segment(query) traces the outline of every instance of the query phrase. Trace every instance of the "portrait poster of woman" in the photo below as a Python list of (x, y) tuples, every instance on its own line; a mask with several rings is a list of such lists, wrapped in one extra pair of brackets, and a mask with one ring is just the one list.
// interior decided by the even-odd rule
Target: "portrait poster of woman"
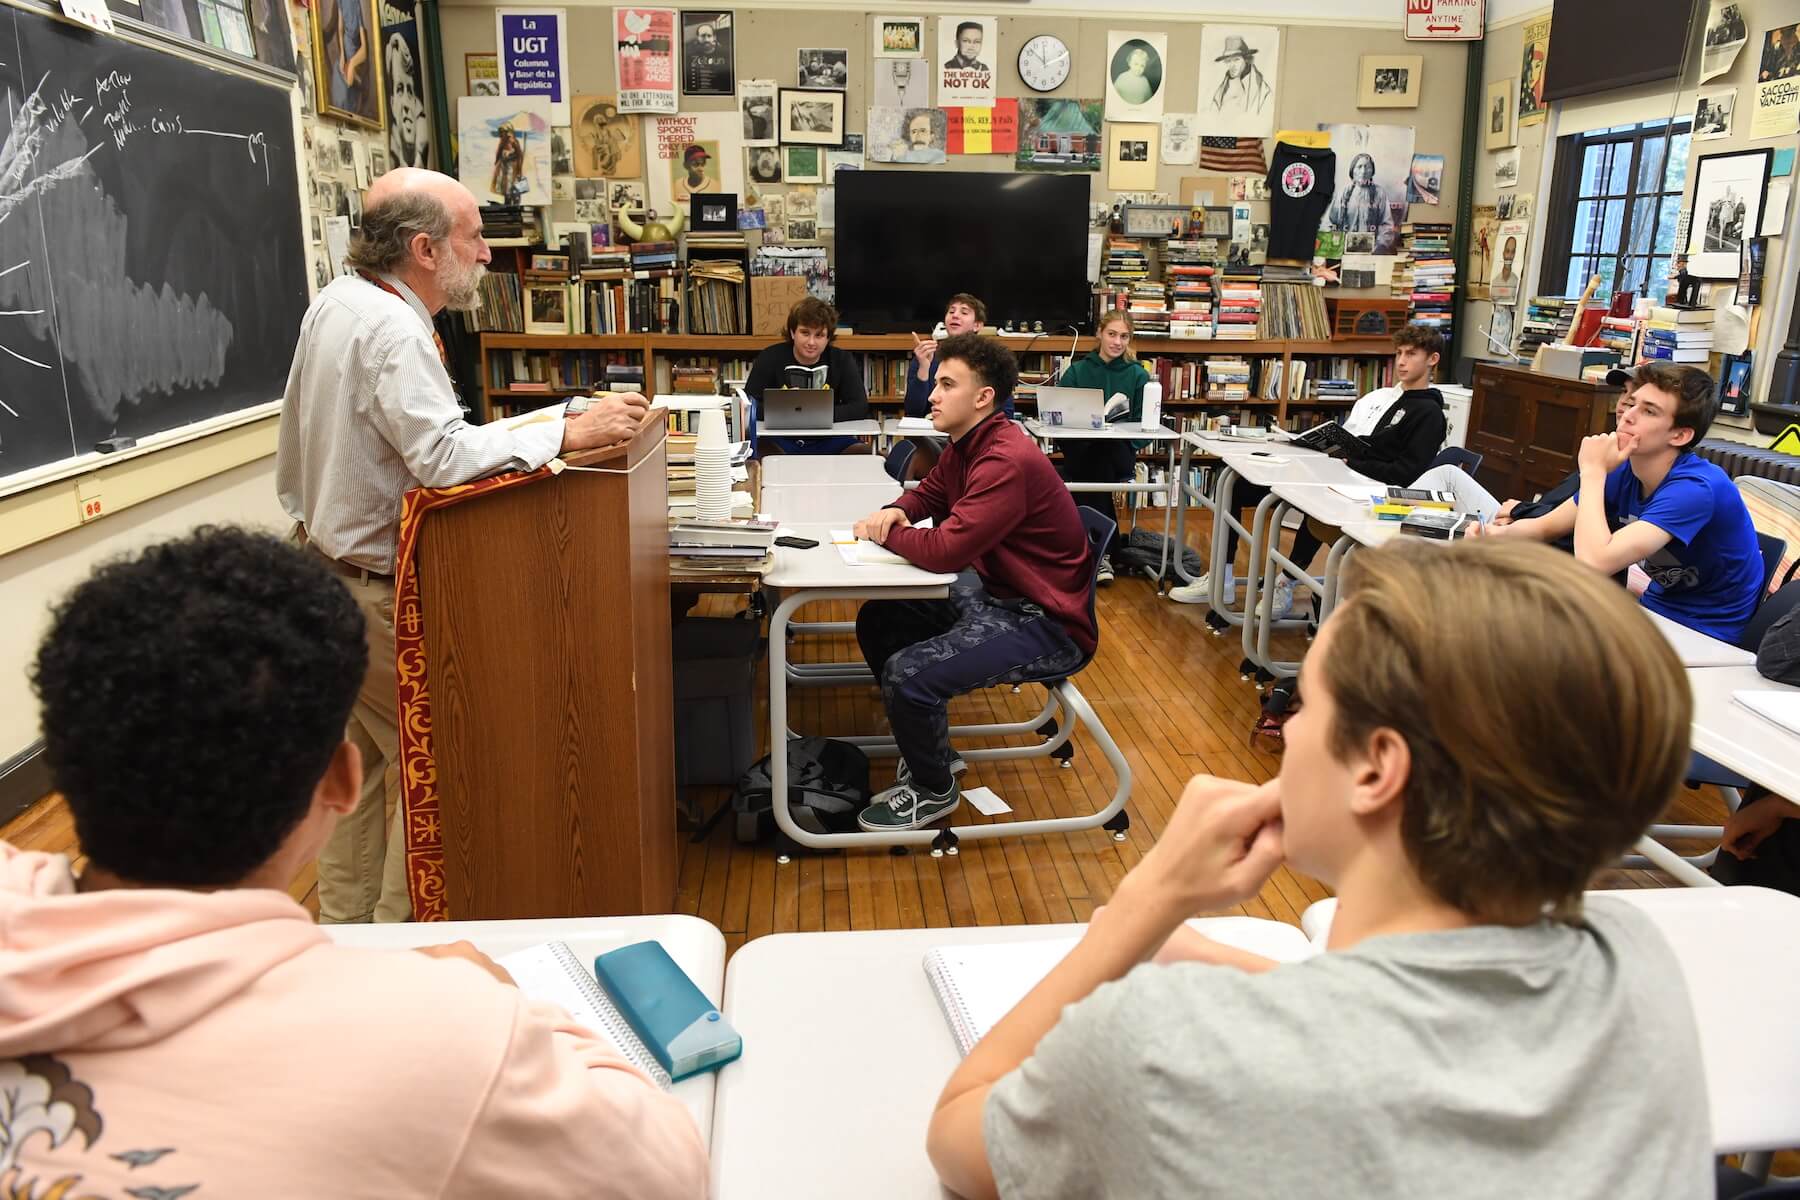
[(317, 108), (322, 114), (376, 130), (385, 128), (380, 36), (373, 0), (315, 0), (310, 10)]

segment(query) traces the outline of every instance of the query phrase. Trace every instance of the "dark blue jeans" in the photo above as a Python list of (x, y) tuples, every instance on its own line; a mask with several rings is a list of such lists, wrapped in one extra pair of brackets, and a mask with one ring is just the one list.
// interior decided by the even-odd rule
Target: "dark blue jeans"
[(946, 600), (875, 601), (862, 605), (855, 624), (859, 645), (880, 686), (895, 740), (917, 784), (942, 795), (951, 784), (947, 704), (952, 697), (993, 685), (1064, 676), (1080, 666), (1083, 654), (1057, 621), (1034, 604), (1020, 600), (999, 601), (988, 595), (972, 571), (963, 571), (952, 584)]

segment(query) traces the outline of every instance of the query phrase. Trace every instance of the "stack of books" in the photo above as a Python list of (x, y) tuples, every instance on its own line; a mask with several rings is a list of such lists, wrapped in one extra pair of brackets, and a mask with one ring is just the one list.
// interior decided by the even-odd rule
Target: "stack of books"
[(528, 225), (534, 224), (534, 220), (528, 218), (527, 209), (518, 205), (482, 205), (480, 211), (482, 226), (482, 235), (485, 240), (516, 239), (526, 236)]
[(1218, 293), (1218, 320), (1215, 338), (1233, 340), (1254, 340), (1257, 336), (1263, 299), (1261, 267), (1235, 265), (1226, 267), (1219, 276)]
[(1436, 329), (1447, 338), (1451, 332), (1455, 302), (1455, 266), (1451, 251), (1452, 223), (1407, 223), (1402, 225), (1400, 258), (1396, 261), (1393, 295), (1409, 299), (1411, 306), (1410, 321)]
[(1361, 396), (1356, 380), (1344, 378), (1320, 378), (1315, 381), (1313, 388), (1313, 397), (1321, 401), (1338, 401), (1353, 402)]
[(1180, 338), (1209, 338), (1213, 335), (1215, 265), (1210, 261), (1202, 261), (1204, 243), (1217, 244), (1211, 238), (1196, 242), (1174, 241), (1165, 244), (1165, 279), (1170, 295), (1170, 336)]
[(1127, 299), (1127, 308), (1135, 333), (1140, 336), (1167, 337), (1170, 331), (1170, 317), (1167, 292), (1164, 284), (1146, 279), (1131, 284)]
[(1370, 495), (1370, 514), (1374, 519), (1400, 521), (1419, 511), (1452, 512), (1456, 506), (1455, 494), (1448, 491), (1434, 491), (1430, 489), (1390, 486), (1384, 492)]
[(1659, 306), (1652, 308), (1643, 330), (1640, 361), (1656, 360), (1686, 364), (1707, 364), (1712, 351), (1714, 310), (1707, 308)]
[(1210, 358), (1205, 360), (1206, 384), (1205, 399), (1210, 402), (1239, 403), (1250, 398), (1251, 370), (1249, 362), (1243, 359), (1228, 359)]
[(1528, 360), (1534, 355), (1538, 346), (1548, 342), (1556, 341), (1566, 334), (1574, 314), (1575, 302), (1561, 297), (1536, 296), (1530, 302), (1520, 326), (1518, 355)]
[(706, 570), (735, 573), (759, 573), (768, 566), (777, 523), (750, 519), (707, 520), (694, 517), (670, 517), (669, 540), (671, 566), (687, 571)]
[(1593, 345), (1618, 352), (1621, 362), (1635, 362), (1638, 355), (1638, 322), (1632, 317), (1602, 317)]
[(1129, 289), (1134, 283), (1149, 278), (1149, 264), (1140, 241), (1111, 235), (1107, 240), (1102, 274), (1104, 282), (1116, 289), (1120, 288)]

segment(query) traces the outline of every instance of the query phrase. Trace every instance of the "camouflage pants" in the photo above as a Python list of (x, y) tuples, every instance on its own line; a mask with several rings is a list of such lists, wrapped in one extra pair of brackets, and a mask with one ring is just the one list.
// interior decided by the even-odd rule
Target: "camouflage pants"
[(950, 698), (989, 686), (1064, 676), (1080, 665), (1083, 654), (1057, 621), (1036, 605), (1022, 600), (1001, 601), (989, 596), (972, 571), (964, 571), (951, 585), (947, 600), (876, 601), (865, 604), (857, 614), (856, 633), (864, 657), (879, 682), (895, 740), (917, 783), (940, 795), (951, 782), (947, 705)]

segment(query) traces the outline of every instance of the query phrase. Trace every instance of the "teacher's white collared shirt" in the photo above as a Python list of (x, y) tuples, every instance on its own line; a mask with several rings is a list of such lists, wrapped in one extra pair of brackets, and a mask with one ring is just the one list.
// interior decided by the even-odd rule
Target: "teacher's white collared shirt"
[(414, 487), (464, 484), (508, 469), (534, 470), (559, 453), (562, 421), (542, 422), (512, 430), (499, 423), (472, 425), (466, 421), (436, 347), (428, 309), (409, 288), (390, 276), (383, 276), (400, 295), (390, 294), (356, 274), (339, 276), (319, 294), (304, 317), (284, 398), (277, 454), (276, 487), (285, 512), (306, 527), (309, 538), (328, 556), (382, 574), (393, 574), (402, 497)]

